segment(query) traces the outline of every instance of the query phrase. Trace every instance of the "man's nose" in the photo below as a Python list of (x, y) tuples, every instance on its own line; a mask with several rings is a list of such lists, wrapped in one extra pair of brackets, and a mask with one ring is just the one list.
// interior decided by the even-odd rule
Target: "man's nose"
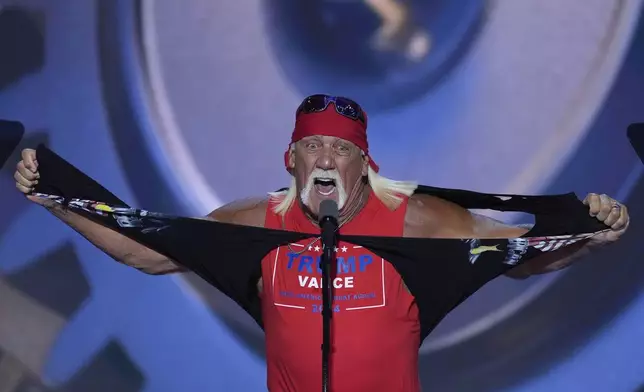
[(335, 160), (333, 154), (332, 148), (325, 147), (321, 153), (316, 163), (317, 167), (323, 170), (331, 170), (335, 169)]

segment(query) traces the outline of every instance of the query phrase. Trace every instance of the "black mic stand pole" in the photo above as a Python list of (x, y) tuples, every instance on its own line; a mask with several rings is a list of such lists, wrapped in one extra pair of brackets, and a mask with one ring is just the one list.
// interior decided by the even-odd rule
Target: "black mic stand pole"
[(335, 248), (337, 243), (338, 213), (337, 203), (327, 200), (320, 204), (320, 218), (321, 236), (323, 248), (322, 256), (320, 261), (322, 273), (322, 317), (323, 329), (322, 356), (322, 392), (329, 392), (329, 366), (331, 347), (331, 334), (332, 300), (331, 267), (332, 263), (335, 259)]

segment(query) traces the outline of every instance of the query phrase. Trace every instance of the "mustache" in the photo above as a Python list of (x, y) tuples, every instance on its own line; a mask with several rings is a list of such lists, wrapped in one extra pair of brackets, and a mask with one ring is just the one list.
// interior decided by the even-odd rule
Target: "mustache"
[(330, 170), (325, 170), (317, 168), (312, 171), (308, 178), (306, 187), (313, 186), (315, 179), (320, 178), (329, 179), (335, 182), (336, 187), (340, 187), (343, 185), (341, 177), (339, 173), (336, 169)]
[(300, 195), (302, 201), (306, 206), (309, 201), (309, 198), (315, 184), (315, 179), (324, 179), (333, 180), (338, 193), (338, 205), (339, 209), (342, 209), (347, 199), (347, 196), (343, 182), (339, 172), (335, 169), (331, 170), (323, 170), (316, 167), (309, 176), (305, 185)]

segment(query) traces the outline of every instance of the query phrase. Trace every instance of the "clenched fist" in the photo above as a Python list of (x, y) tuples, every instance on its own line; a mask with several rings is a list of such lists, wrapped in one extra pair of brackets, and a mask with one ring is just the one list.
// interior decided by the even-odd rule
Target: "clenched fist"
[(630, 220), (627, 207), (614, 199), (604, 194), (599, 195), (594, 193), (589, 193), (582, 202), (589, 207), (589, 214), (605, 224), (611, 228), (611, 230), (597, 235), (592, 238), (590, 243), (594, 245), (601, 245), (613, 242), (617, 240), (625, 233), (629, 226)]
[(38, 182), (40, 175), (38, 172), (38, 163), (36, 157), (36, 151), (32, 149), (24, 149), (21, 153), (21, 161), (18, 162), (14, 176), (17, 189), (24, 194), (31, 200), (39, 204), (46, 204), (47, 200), (45, 199), (29, 196)]

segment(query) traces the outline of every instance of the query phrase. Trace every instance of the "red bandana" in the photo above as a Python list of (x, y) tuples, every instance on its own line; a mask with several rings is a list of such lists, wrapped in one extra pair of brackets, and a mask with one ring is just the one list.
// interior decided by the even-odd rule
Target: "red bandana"
[[(291, 140), (291, 144), (296, 142), (305, 137), (317, 135), (337, 137), (351, 142), (360, 148), (369, 158), (369, 164), (376, 173), (379, 169), (369, 155), (366, 128), (366, 124), (351, 119), (339, 114), (331, 106), (322, 112), (304, 114), (297, 116), (295, 126)], [(285, 163), (288, 168), (288, 149), (285, 153)]]

